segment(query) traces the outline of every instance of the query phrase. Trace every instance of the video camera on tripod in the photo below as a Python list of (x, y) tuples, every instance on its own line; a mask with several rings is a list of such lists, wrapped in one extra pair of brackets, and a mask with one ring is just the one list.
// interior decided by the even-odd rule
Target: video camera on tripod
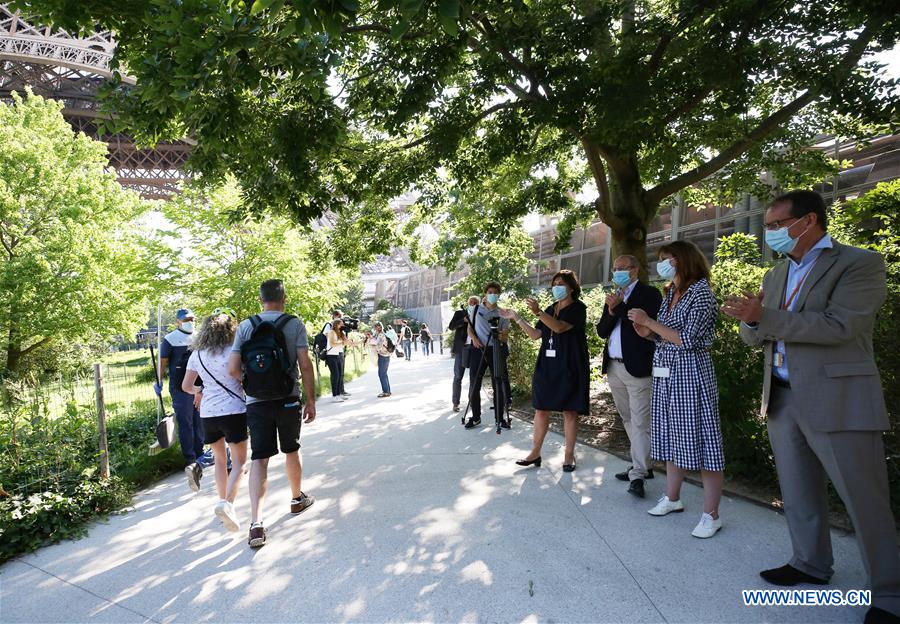
[(354, 331), (358, 330), (360, 322), (358, 318), (346, 316), (341, 318), (343, 324), (346, 331)]
[[(506, 406), (505, 388), (502, 376), (501, 361), (501, 342), (499, 337), (501, 317), (497, 316), (487, 318), (490, 329), (490, 338), (482, 350), (482, 356), (475, 373), (481, 372), (489, 347), (492, 355), (492, 363), (493, 409), (495, 417), (496, 434), (500, 435), (504, 424), (510, 429), (512, 419), (507, 415), (504, 420), (504, 413)], [(474, 384), (470, 384), (468, 402), (460, 422), (464, 425), (473, 396)]]

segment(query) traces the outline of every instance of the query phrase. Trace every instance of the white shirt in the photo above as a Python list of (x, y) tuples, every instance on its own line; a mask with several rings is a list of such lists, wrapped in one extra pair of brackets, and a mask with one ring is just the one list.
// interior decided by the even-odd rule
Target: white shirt
[[(621, 320), (617, 320), (615, 327), (611, 333), (607, 344), (608, 348), (609, 358), (624, 359), (621, 340)], [(623, 297), (623, 302), (618, 305), (625, 304), (639, 281), (635, 280), (624, 290)]]
[(191, 353), (186, 369), (195, 371), (203, 381), (203, 395), (200, 407), (200, 418), (207, 418), (237, 414), (242, 414), (246, 412), (246, 406), (243, 398), (237, 398), (225, 390), (216, 380), (222, 384), (238, 397), (245, 397), (241, 384), (228, 374), (228, 362), (231, 349), (225, 348), (217, 352), (209, 350), (196, 351)]

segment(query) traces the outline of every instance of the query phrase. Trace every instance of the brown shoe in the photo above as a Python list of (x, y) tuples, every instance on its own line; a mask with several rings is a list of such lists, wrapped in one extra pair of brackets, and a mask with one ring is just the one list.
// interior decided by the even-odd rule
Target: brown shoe
[(249, 534), (248, 545), (252, 548), (258, 548), (264, 546), (266, 543), (267, 536), (266, 529), (261, 525), (256, 525), (250, 527)]
[(302, 512), (309, 507), (315, 502), (315, 498), (309, 496), (302, 492), (299, 497), (291, 500), (291, 513), (296, 515)]

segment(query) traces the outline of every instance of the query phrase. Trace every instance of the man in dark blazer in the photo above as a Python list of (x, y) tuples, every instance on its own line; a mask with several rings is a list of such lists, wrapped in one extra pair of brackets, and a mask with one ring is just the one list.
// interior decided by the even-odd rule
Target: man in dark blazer
[(452, 390), (452, 397), (453, 411), (458, 412), (460, 407), (462, 379), (468, 365), (467, 358), (468, 340), (467, 325), (470, 320), (471, 313), (469, 309), (478, 305), (479, 301), (478, 296), (471, 296), (468, 300), (468, 308), (464, 306), (455, 312), (449, 324), (448, 329), (455, 332), (450, 354), (454, 355), (454, 374)]
[(613, 280), (619, 290), (608, 294), (601, 319), (596, 328), (600, 337), (607, 340), (603, 354), (602, 370), (607, 376), (615, 404), (624, 424), (630, 443), (632, 466), (626, 471), (615, 475), (619, 480), (630, 481), (628, 492), (641, 498), (645, 495), (644, 480), (653, 477), (650, 461), (651, 396), (652, 392), (652, 362), (655, 344), (638, 335), (628, 317), (628, 311), (637, 308), (644, 310), (651, 318), (656, 318), (662, 301), (661, 293), (655, 287), (639, 282), (639, 263), (632, 255), (622, 255), (615, 259), (613, 266)]
[(865, 623), (900, 622), (900, 561), (895, 524), (891, 509), (882, 432), (890, 428), (873, 347), (873, 329), (877, 312), (886, 298), (885, 263), (878, 253), (834, 242), (827, 232), (827, 214), (823, 198), (813, 191), (793, 191), (775, 199), (765, 214), (766, 243), (786, 257), (765, 275), (761, 293), (728, 297), (722, 312), (741, 320), (740, 335), (747, 344), (764, 348), (764, 375), (761, 408), (775, 459), (793, 551), (789, 564), (759, 573), (767, 581), (775, 585), (827, 584), (834, 571), (827, 503), (827, 480), (831, 481), (843, 501), (852, 520), (872, 595), (872, 607), (866, 615)]

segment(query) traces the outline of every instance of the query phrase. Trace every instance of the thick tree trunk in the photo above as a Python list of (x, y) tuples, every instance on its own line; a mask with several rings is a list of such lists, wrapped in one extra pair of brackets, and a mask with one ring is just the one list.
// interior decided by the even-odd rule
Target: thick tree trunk
[(625, 254), (634, 256), (638, 261), (642, 280), (647, 278), (647, 260), (646, 243), (648, 228), (658, 210), (658, 205), (652, 205), (641, 181), (636, 157), (630, 155), (624, 157), (608, 159), (611, 180), (609, 210), (613, 217), (608, 223), (612, 231), (612, 259)]

